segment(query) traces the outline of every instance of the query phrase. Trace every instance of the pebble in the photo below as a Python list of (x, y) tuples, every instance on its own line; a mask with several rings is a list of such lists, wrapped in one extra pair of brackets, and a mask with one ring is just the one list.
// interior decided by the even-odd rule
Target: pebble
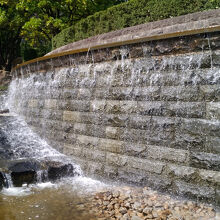
[(119, 191), (115, 191), (113, 194), (113, 197), (118, 198), (120, 194)]
[(141, 203), (137, 202), (136, 201), (133, 205), (133, 208), (137, 210), (141, 209)]
[(143, 219), (137, 216), (132, 216), (131, 220), (141, 220)]
[(213, 207), (201, 203), (189, 201), (179, 200), (173, 198), (167, 195), (163, 195), (158, 193), (154, 191), (149, 188), (126, 187), (120, 186), (122, 187), (114, 187), (110, 190), (102, 192), (98, 192), (93, 196), (91, 200), (88, 200), (89, 213), (93, 213), (95, 217), (94, 219), (100, 219), (123, 220), (177, 220), (181, 219), (188, 220), (197, 220), (201, 219), (208, 220), (220, 220), (220, 213), (216, 213)]
[(158, 217), (158, 214), (156, 210), (153, 210), (152, 213), (153, 217), (156, 218)]
[(126, 214), (127, 213), (127, 209), (123, 207), (120, 207), (119, 212), (122, 214)]

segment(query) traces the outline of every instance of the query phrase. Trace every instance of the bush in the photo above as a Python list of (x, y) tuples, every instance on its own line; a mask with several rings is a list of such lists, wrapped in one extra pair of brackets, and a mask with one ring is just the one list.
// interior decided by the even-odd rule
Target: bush
[(69, 43), (84, 39), (89, 37), (132, 26), (149, 22), (168, 18), (187, 14), (200, 11), (211, 9), (215, 9), (220, 7), (220, 0), (131, 0), (129, 1), (112, 7), (81, 20), (73, 26), (63, 30), (57, 35), (53, 39), (52, 46), (53, 44), (53, 49), (60, 47)]

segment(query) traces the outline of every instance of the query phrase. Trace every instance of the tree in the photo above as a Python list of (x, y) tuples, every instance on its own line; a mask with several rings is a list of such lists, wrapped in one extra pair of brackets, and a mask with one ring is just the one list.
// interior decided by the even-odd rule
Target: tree
[(11, 0), (0, 0), (0, 69), (10, 70), (12, 61), (18, 56), (19, 56), (20, 51), (19, 51), (21, 39), (20, 35), (22, 27), (25, 22), (25, 18), (21, 15), (19, 10), (16, 10), (16, 5), (15, 1)]
[(0, 0), (0, 68), (10, 70), (12, 60), (19, 56), (20, 52), (20, 44), (25, 45), (22, 50), (28, 48), (31, 50), (35, 49), (38, 56), (46, 52), (50, 46), (52, 38), (62, 30), (74, 24), (83, 18), (95, 13), (97, 11), (103, 10), (111, 6), (126, 1), (124, 0), (16, 0)]
[(38, 46), (46, 41), (51, 41), (52, 37), (58, 33), (62, 30), (74, 24), (80, 20), (98, 11), (103, 10), (115, 4), (118, 4), (126, 0), (37, 0), (23, 0), (18, 3), (17, 7), (23, 9), (29, 13), (30, 18), (28, 22), (26, 22), (22, 29), (21, 35), (33, 46)]

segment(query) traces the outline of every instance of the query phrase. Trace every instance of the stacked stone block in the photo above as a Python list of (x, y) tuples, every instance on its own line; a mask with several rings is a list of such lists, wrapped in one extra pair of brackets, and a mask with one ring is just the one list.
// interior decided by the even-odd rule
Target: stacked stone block
[[(26, 120), (42, 137), (46, 138), (53, 147), (70, 156), (81, 166), (85, 173), (94, 177), (112, 179), (142, 185), (147, 185), (160, 190), (208, 201), (219, 205), (220, 191), (220, 71), (219, 65), (220, 47), (219, 32), (209, 34), (205, 34), (124, 46), (59, 57), (49, 61), (44, 61), (15, 70), (14, 75), (22, 76), (15, 79), (14, 109), (25, 116)], [(186, 51), (184, 42), (194, 46), (194, 50)], [(27, 85), (23, 92), (20, 85)], [(163, 46), (167, 50), (158, 50)]]

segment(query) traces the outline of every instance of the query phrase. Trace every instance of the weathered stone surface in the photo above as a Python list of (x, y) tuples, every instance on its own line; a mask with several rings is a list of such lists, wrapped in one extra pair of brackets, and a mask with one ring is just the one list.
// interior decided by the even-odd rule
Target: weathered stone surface
[(98, 144), (100, 139), (96, 137), (93, 137), (81, 135), (77, 135), (77, 140), (80, 145), (90, 148), (94, 148), (97, 147)]
[(174, 86), (162, 87), (161, 90), (160, 96), (162, 100), (171, 101), (186, 101), (190, 102), (197, 101), (199, 98), (199, 90), (198, 86), (193, 86), (187, 85), (189, 86)]
[(87, 174), (90, 174), (90, 176), (97, 178), (98, 176), (100, 176), (98, 177), (103, 176), (104, 172), (104, 165), (101, 163), (96, 162), (88, 161), (88, 166), (87, 166), (85, 171), (86, 171)]
[(63, 106), (62, 105), (62, 109), (70, 111), (88, 112), (90, 108), (89, 102), (88, 101), (80, 100), (70, 100), (66, 102), (65, 102)]
[(75, 89), (65, 88), (64, 88), (63, 92), (63, 96), (64, 100), (71, 99), (76, 99), (78, 95), (78, 89), (74, 88)]
[(118, 176), (118, 167), (106, 165), (104, 167), (104, 174), (103, 172), (104, 176), (105, 177), (113, 180), (117, 180)]
[(104, 112), (105, 106), (106, 106), (106, 102), (102, 100), (103, 101), (96, 100), (95, 101), (91, 101), (90, 104), (90, 111), (95, 112)]
[(215, 120), (216, 118), (216, 120), (220, 120), (220, 102), (211, 102), (206, 104), (207, 106), (207, 118)]
[(121, 132), (120, 129), (121, 128), (115, 127), (106, 127), (106, 131), (105, 131), (107, 139), (108, 138), (115, 139), (119, 139), (117, 138), (119, 137)]
[(144, 157), (147, 153), (146, 148), (147, 150), (147, 146), (145, 144), (129, 143), (130, 142), (126, 143), (125, 141), (124, 145), (124, 149), (126, 154), (130, 156), (138, 156), (142, 155)]
[(129, 159), (128, 157), (117, 154), (112, 153), (108, 153), (106, 157), (106, 160), (109, 165), (122, 167), (126, 165)]
[(114, 140), (104, 139), (100, 139), (99, 141), (98, 148), (101, 150), (114, 153), (123, 153), (124, 151), (123, 146), (123, 142)]
[(136, 115), (130, 115), (127, 123), (130, 128), (140, 129), (149, 130), (150, 130), (150, 129), (152, 122), (152, 117), (148, 116)]
[(118, 179), (121, 181), (135, 184), (139, 185), (143, 184), (145, 179), (146, 179), (147, 175), (145, 171), (136, 169), (131, 169), (127, 170), (126, 168), (119, 168), (118, 171)]
[(192, 182), (197, 179), (197, 175), (196, 174), (197, 170), (195, 168), (186, 166), (180, 166), (172, 164), (168, 164), (170, 165), (167, 165), (167, 170), (165, 171), (167, 174), (168, 175), (172, 178), (178, 178), (183, 180), (187, 182)]
[(78, 112), (68, 111), (64, 111), (63, 114), (63, 120), (66, 121), (81, 122), (81, 120), (80, 113)]
[(210, 183), (216, 184), (216, 185), (220, 186), (220, 172), (208, 170), (201, 170), (203, 169), (199, 170), (199, 175), (201, 179)]
[(165, 147), (153, 146), (148, 145), (146, 151), (146, 156), (154, 159), (165, 160), (174, 161), (172, 162), (188, 163), (189, 159), (189, 152), (185, 150), (176, 149), (170, 148)]
[(133, 89), (131, 97), (136, 100), (141, 101), (151, 101), (155, 100), (155, 101), (160, 99), (161, 98), (160, 87), (158, 86), (150, 86), (148, 87), (136, 87)]
[(207, 152), (216, 153), (218, 153), (219, 155), (220, 151), (220, 137), (216, 137), (210, 136), (211, 137), (206, 137), (206, 146)]
[(216, 101), (220, 101), (220, 90), (219, 85), (202, 85), (201, 87), (200, 85), (200, 89), (201, 97), (206, 101), (211, 101), (209, 102)]
[(66, 144), (64, 145), (64, 149), (63, 153), (67, 155), (77, 157), (81, 157), (83, 148), (79, 145), (77, 144), (72, 145), (68, 144)]
[(206, 113), (205, 108), (205, 103), (201, 103), (197, 102), (193, 103), (193, 102), (188, 103), (186, 102), (169, 102), (166, 107), (166, 114), (168, 114), (170, 116), (182, 117), (187, 118), (204, 118)]
[(57, 107), (57, 100), (55, 99), (47, 99), (49, 100), (45, 100), (45, 108), (48, 109), (56, 109)]
[(128, 166), (130, 166), (132, 168), (144, 170), (148, 172), (157, 173), (157, 174), (161, 174), (163, 169), (165, 165), (163, 162), (153, 161), (143, 159), (135, 160), (137, 159), (133, 157), (129, 157), (128, 160)]
[(90, 100), (94, 92), (92, 89), (85, 88), (81, 88), (78, 90), (78, 94), (77, 98), (80, 100)]
[(215, 190), (213, 188), (209, 187), (200, 186), (198, 187), (197, 185), (189, 184), (184, 182), (178, 181), (176, 181), (175, 184), (178, 195), (179, 194), (190, 197), (194, 197), (202, 199), (210, 199), (215, 197)]
[[(81, 157), (86, 159), (87, 160), (97, 161), (100, 162), (104, 163), (106, 160), (106, 153), (105, 151), (93, 150), (87, 149), (83, 149)], [(75, 156), (77, 156), (76, 154)]]
[(162, 176), (149, 174), (148, 175), (144, 182), (146, 184), (157, 190), (164, 191), (171, 191), (170, 188), (172, 181), (169, 177), (165, 176), (160, 177)]
[(138, 102), (138, 107), (137, 105), (138, 110), (141, 115), (146, 115), (159, 116), (163, 116), (165, 113), (165, 105), (167, 105), (163, 102)]
[(220, 156), (217, 154), (205, 153), (191, 152), (190, 155), (190, 165), (194, 167), (207, 169), (212, 170), (220, 171)]
[[(6, 88), (9, 84), (12, 78), (12, 74), (11, 76), (10, 72), (4, 70), (0, 70), (0, 85), (2, 86), (6, 86)], [(1, 88), (0, 90), (1, 92)]]
[(180, 123), (180, 125), (176, 131), (176, 145), (181, 145), (182, 147), (186, 146), (185, 147), (189, 148), (193, 151), (195, 150), (200, 151), (205, 150), (210, 151), (204, 147), (209, 145), (209, 143), (206, 143), (206, 139), (210, 139), (211, 137), (215, 138), (215, 137), (219, 138), (220, 130), (219, 121), (206, 120), (202, 119), (182, 119)]
[(58, 120), (62, 120), (63, 116), (63, 111), (55, 110), (52, 111), (47, 109), (46, 111), (46, 109), (42, 109), (40, 113), (41, 113), (40, 116), (40, 117), (48, 119)]

